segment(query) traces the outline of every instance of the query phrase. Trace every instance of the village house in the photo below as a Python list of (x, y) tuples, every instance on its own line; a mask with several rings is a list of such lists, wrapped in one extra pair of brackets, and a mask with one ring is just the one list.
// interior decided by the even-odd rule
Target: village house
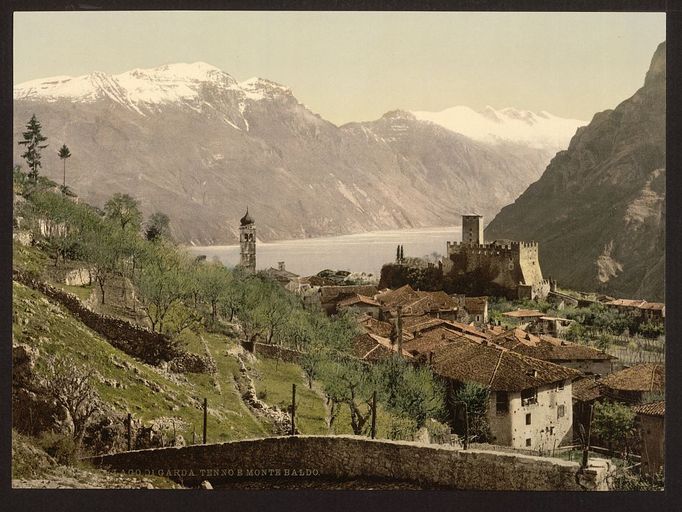
[(493, 443), (536, 451), (546, 451), (572, 440), (572, 381), (580, 375), (578, 371), (501, 348), (485, 341), (478, 343), (459, 336), (437, 347), (427, 359), (434, 373), (445, 380), (448, 396), (452, 397), (458, 388), (471, 380), (489, 389), (489, 402), (486, 415), (491, 430)]
[(507, 349), (532, 357), (575, 369), (585, 374), (608, 375), (612, 370), (612, 361), (617, 358), (590, 346), (574, 343), (547, 335), (535, 335), (518, 328), (507, 331), (501, 335), (491, 338), (490, 341)]
[(313, 295), (314, 299), (310, 298), (308, 302), (316, 304), (329, 315), (338, 313), (337, 307), (338, 303), (346, 299), (357, 295), (361, 295), (367, 297), (373, 297), (377, 292), (377, 287), (374, 285), (337, 285), (329, 286), (325, 285), (314, 288)]
[(380, 309), (381, 305), (376, 301), (370, 297), (359, 294), (356, 294), (337, 302), (337, 311), (341, 312), (346, 310), (353, 309), (358, 311), (359, 313), (368, 315), (378, 320), (380, 315)]
[(272, 279), (277, 281), (279, 284), (288, 289), (287, 286), (293, 282), (297, 282), (298, 275), (286, 270), (285, 266), (285, 262), (281, 261), (282, 262), (278, 262), (278, 268), (271, 267), (263, 271), (262, 270), (263, 274)]
[(638, 319), (642, 322), (663, 323), (665, 318), (665, 304), (661, 303), (651, 303), (643, 300), (621, 299), (616, 299), (603, 303), (607, 307), (619, 311), (625, 312), (631, 316)]
[(403, 332), (413, 336), (419, 336), (433, 329), (439, 328), (443, 328), (461, 335), (473, 341), (487, 340), (490, 336), (470, 325), (448, 320), (440, 319), (426, 316), (420, 317), (408, 317), (403, 320)]
[(641, 444), (640, 450), (641, 460), (641, 471), (645, 474), (655, 474), (662, 470), (664, 466), (665, 452), (664, 446), (665, 442), (664, 415), (665, 417), (665, 401), (663, 400), (636, 406), (633, 409), (637, 415), (637, 426), (640, 434)]
[(468, 321), (474, 322), (475, 324), (480, 325), (487, 324), (489, 320), (488, 311), (488, 297), (464, 297), (464, 308), (469, 317)]
[(538, 310), (517, 309), (517, 310), (501, 313), (505, 317), (512, 320), (518, 324), (526, 324), (530, 322), (534, 321), (546, 315)]
[(442, 291), (427, 292), (414, 290), (409, 284), (393, 290), (382, 291), (373, 298), (381, 304), (381, 319), (386, 320), (397, 316), (398, 308), (401, 307), (401, 314), (406, 317), (411, 316), (417, 316), (430, 315), (434, 317), (454, 320), (458, 318), (461, 304), (459, 300), (448, 295)]
[(640, 363), (628, 368), (610, 374), (599, 381), (602, 396), (628, 404), (640, 404), (648, 402), (661, 396), (665, 390), (665, 365), (661, 363)]
[(574, 322), (575, 321), (563, 318), (548, 316), (542, 316), (533, 323), (533, 331), (540, 334), (545, 334), (557, 337), (559, 337), (566, 331), (567, 331)]

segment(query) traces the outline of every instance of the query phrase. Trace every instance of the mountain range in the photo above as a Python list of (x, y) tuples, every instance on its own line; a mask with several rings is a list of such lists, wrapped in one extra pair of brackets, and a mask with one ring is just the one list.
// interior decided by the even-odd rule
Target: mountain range
[[(180, 242), (201, 245), (234, 243), (238, 238), (238, 221), (247, 207), (256, 220), (258, 238), (264, 241), (343, 234), (376, 230), (455, 225), (461, 213), (478, 212), (490, 219), (539, 177), (554, 154), (564, 148), (582, 121), (508, 108), (497, 111), (490, 106), (480, 111), (460, 106), (440, 112), (390, 111), (377, 120), (336, 126), (302, 104), (287, 87), (259, 77), (240, 82), (209, 63), (168, 64), (154, 69), (137, 69), (114, 75), (99, 72), (77, 77), (60, 76), (29, 81), (14, 86), (14, 135), (17, 142), (29, 118), (35, 113), (51, 146), (44, 150), (42, 173), (61, 183), (62, 166), (56, 151), (65, 142), (73, 155), (67, 162), (67, 183), (82, 199), (100, 206), (117, 191), (137, 197), (146, 216), (158, 210), (170, 215), (173, 234)], [(15, 162), (22, 165), (21, 148), (15, 145)]]
[(645, 78), (643, 87), (612, 110), (597, 113), (587, 126), (579, 128), (568, 148), (555, 156), (539, 180), (531, 185), (517, 200), (503, 209), (486, 228), (485, 235), (488, 240), (496, 238), (539, 241), (542, 272), (575, 289), (598, 290), (616, 296), (660, 300), (664, 299), (666, 135), (666, 46), (664, 41), (656, 50)]

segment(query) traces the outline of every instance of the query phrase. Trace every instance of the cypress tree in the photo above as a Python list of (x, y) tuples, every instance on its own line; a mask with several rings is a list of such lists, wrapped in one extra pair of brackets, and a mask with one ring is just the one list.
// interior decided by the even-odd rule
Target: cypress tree
[(26, 161), (30, 169), (29, 176), (34, 182), (38, 179), (38, 170), (41, 166), (41, 156), (40, 151), (48, 146), (47, 144), (41, 144), (48, 139), (41, 132), (41, 125), (34, 114), (26, 126), (27, 131), (22, 133), (23, 140), (17, 143), (26, 146), (26, 151), (21, 155)]

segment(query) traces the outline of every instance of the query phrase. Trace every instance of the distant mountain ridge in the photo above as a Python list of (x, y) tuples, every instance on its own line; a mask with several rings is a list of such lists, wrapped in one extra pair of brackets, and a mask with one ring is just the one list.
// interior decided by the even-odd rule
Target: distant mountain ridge
[(566, 151), (559, 152), (538, 181), (534, 183), (512, 204), (505, 207), (488, 226), (485, 233), (488, 239), (507, 238), (539, 241), (543, 274), (557, 278), (560, 284), (574, 288), (601, 291), (618, 296), (656, 300), (664, 299), (666, 134), (665, 129), (666, 99), (666, 46), (664, 41), (656, 50), (642, 88), (614, 109), (597, 113), (588, 126), (579, 129)]
[[(43, 173), (55, 179), (61, 177), (61, 164), (54, 148), (66, 142), (73, 155), (67, 163), (67, 182), (84, 200), (100, 205), (116, 192), (129, 193), (139, 199), (146, 215), (160, 209), (171, 217), (174, 236), (180, 241), (193, 244), (234, 243), (238, 238), (238, 221), (247, 205), (255, 218), (260, 240), (325, 236), (377, 230), (454, 225), (462, 212), (477, 211), (490, 218), (538, 177), (558, 147), (499, 136), (494, 140), (477, 140), (405, 111), (392, 111), (375, 121), (336, 126), (301, 104), (288, 87), (258, 77), (240, 82), (225, 72), (204, 62), (172, 64), (113, 75), (98, 72), (78, 77), (61, 76), (25, 82), (14, 87), (14, 130), (16, 143), (30, 116), (36, 113), (51, 146), (43, 152)], [(15, 162), (23, 165), (20, 148), (15, 145)]]

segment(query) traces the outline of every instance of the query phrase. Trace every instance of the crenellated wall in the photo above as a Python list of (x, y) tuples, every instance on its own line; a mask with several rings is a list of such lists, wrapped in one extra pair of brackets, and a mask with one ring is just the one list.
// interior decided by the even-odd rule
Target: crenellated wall
[(486, 244), (455, 242), (446, 242), (449, 263), (443, 267), (449, 272), (472, 272), (478, 269), (485, 269), (491, 276), (492, 282), (515, 292), (519, 298), (527, 298), (546, 297), (550, 288), (550, 281), (543, 278), (538, 255), (538, 242), (517, 242), (513, 241), (508, 243), (492, 243)]

